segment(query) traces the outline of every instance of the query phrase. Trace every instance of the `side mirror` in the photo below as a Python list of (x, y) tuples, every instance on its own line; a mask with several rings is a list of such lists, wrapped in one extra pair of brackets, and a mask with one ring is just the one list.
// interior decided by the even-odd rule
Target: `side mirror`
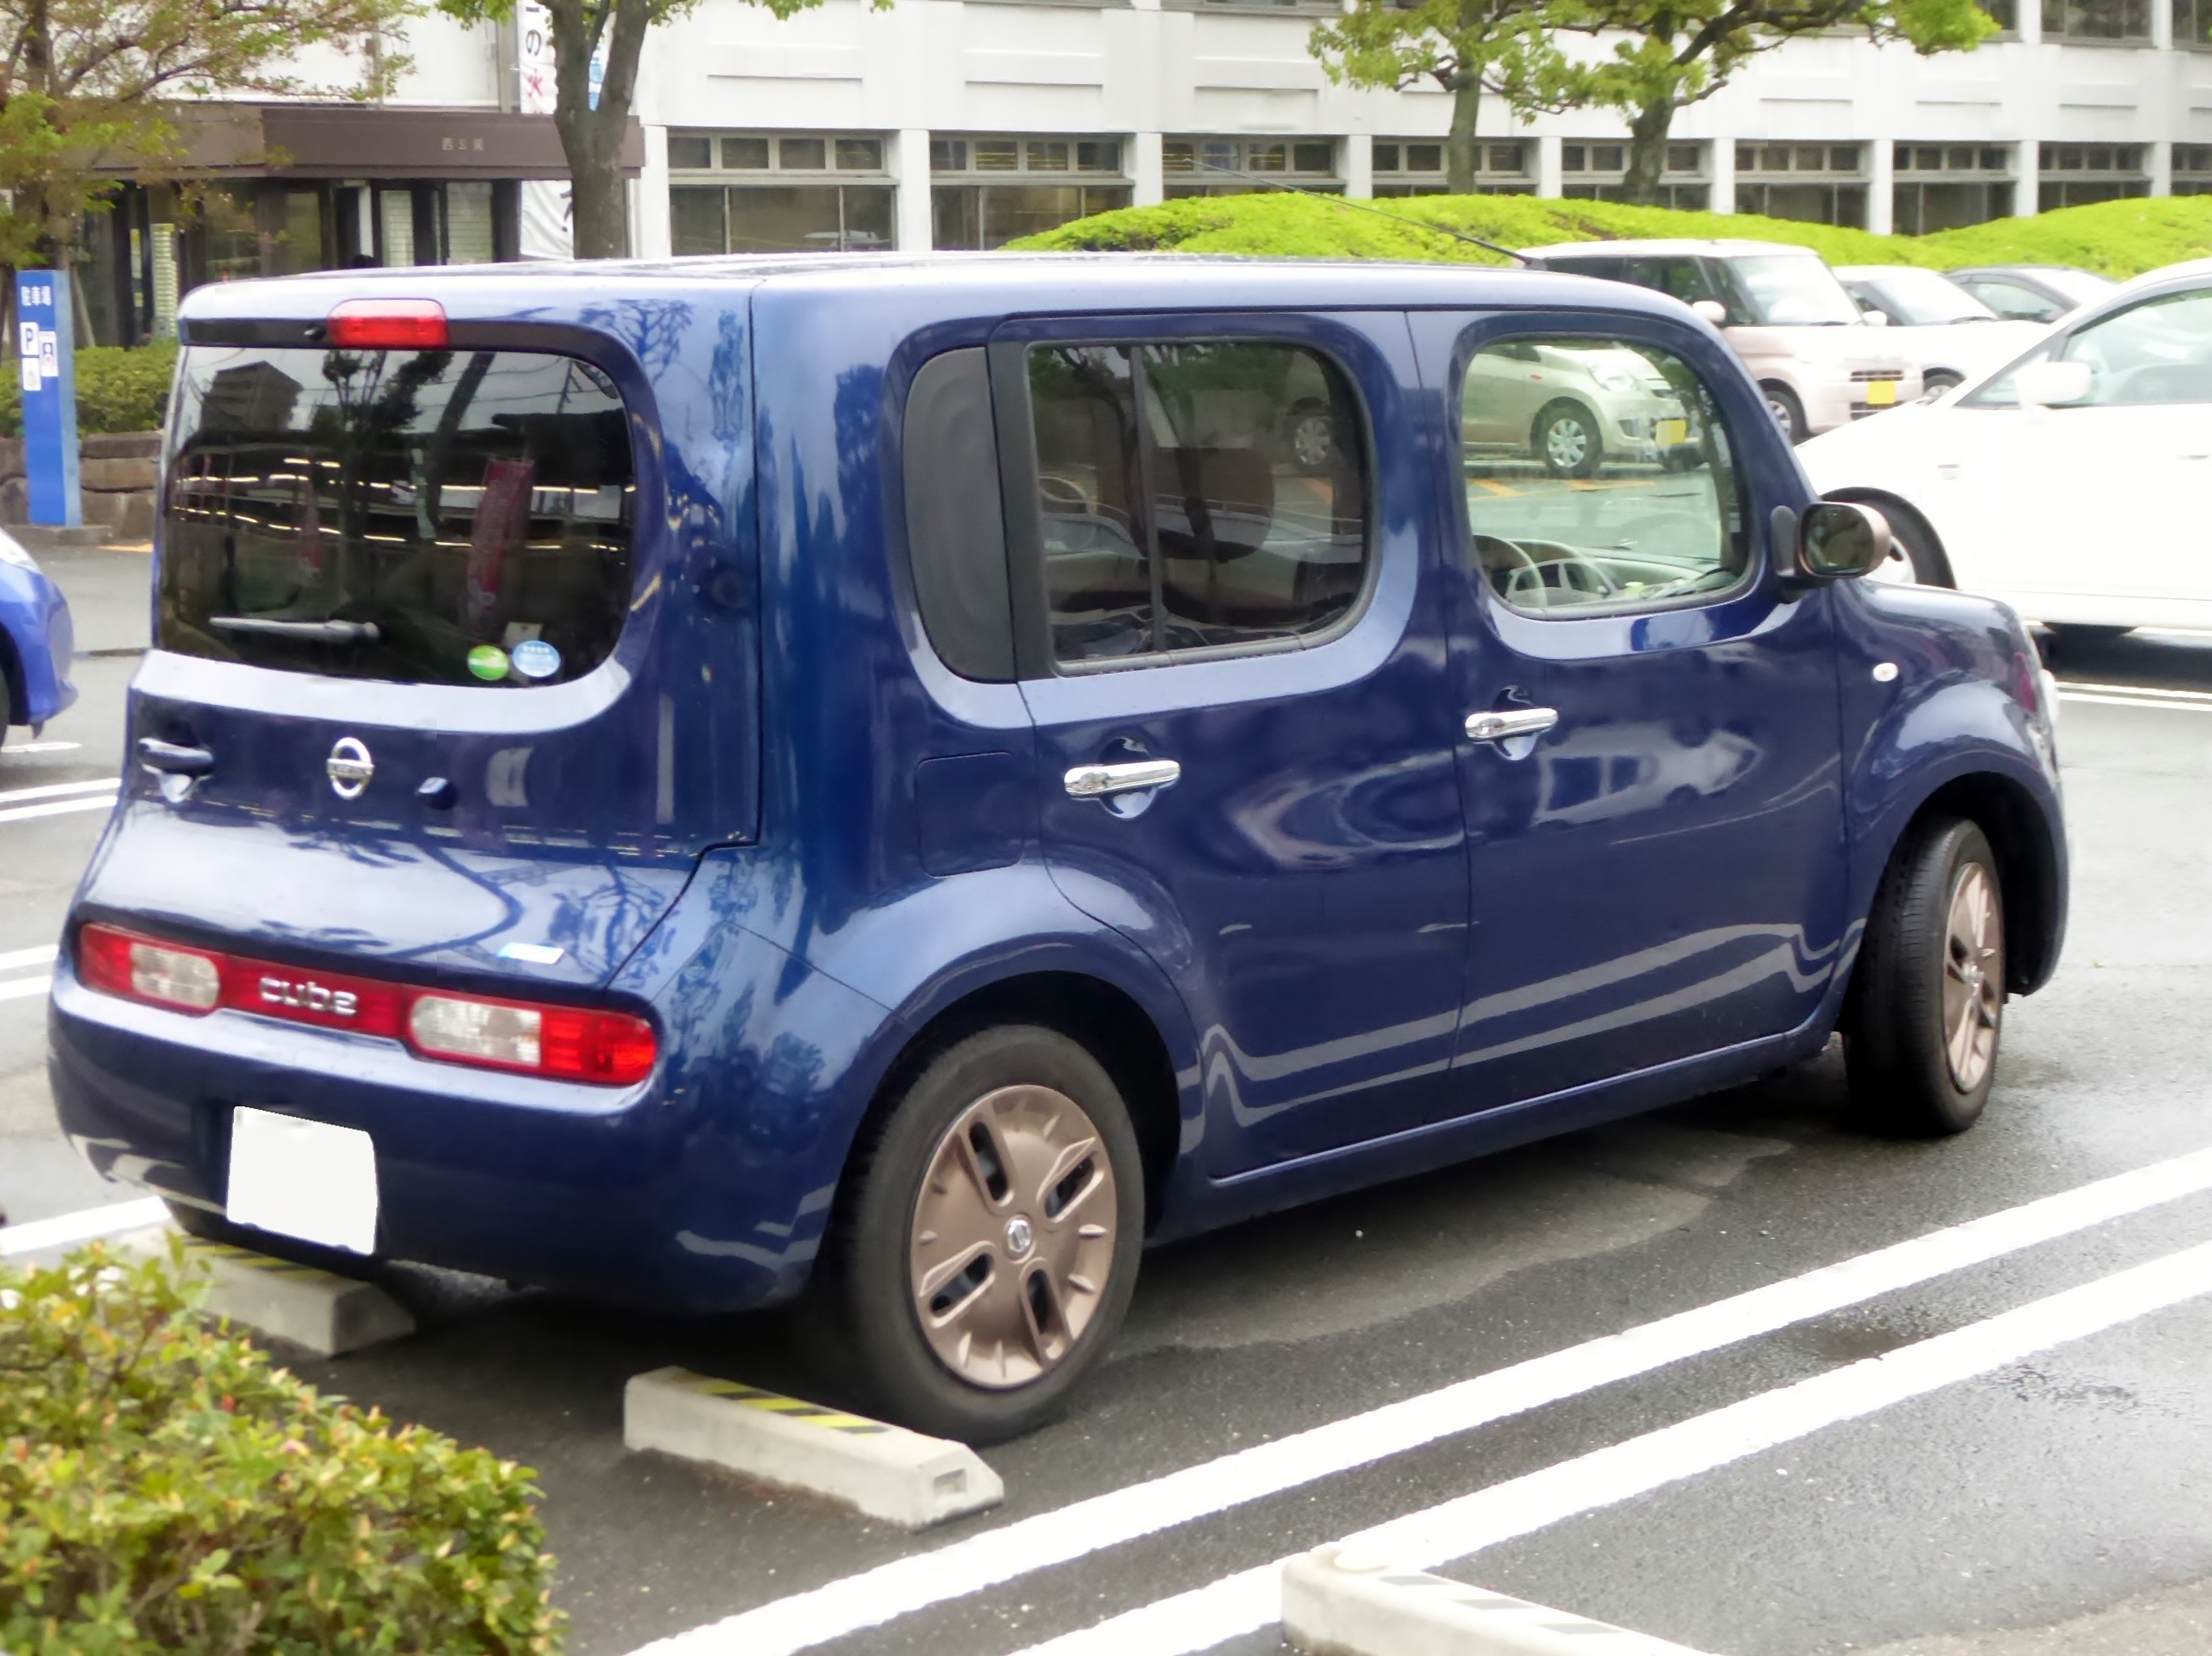
[(1693, 302), (1690, 307), (1695, 314), (1717, 328), (1726, 326), (1727, 320), (1726, 307), (1719, 302), (1710, 299), (1701, 299)]
[(1886, 312), (1874, 309), (1862, 309), (1861, 318), (1865, 324), (1878, 327), (1885, 327), (1890, 324), (1891, 319)]
[(2061, 407), (2086, 401), (2092, 393), (2093, 375), (2090, 363), (2077, 361), (2046, 362), (2030, 363), (2017, 370), (2014, 376), (2017, 398), (2020, 407)]
[(1891, 554), (1891, 534), (1886, 520), (1875, 509), (1854, 503), (1822, 501), (1808, 509), (1799, 524), (1795, 574), (1807, 580), (1835, 580), (1860, 577), (1880, 567)]

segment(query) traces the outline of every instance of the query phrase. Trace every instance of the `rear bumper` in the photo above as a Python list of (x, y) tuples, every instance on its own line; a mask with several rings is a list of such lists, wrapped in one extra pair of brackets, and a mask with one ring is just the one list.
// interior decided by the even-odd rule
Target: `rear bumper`
[(773, 1164), (732, 1163), (732, 1136), (705, 1118), (711, 1106), (695, 1088), (669, 1085), (669, 1064), (634, 1090), (594, 1087), (426, 1063), (394, 1043), (224, 1011), (197, 1018), (96, 994), (75, 981), (64, 961), (56, 973), (49, 1017), (49, 1068), (60, 1123), (95, 1170), (186, 1203), (221, 1210), (232, 1106), (249, 1105), (365, 1130), (375, 1144), (380, 1195), (379, 1251), (383, 1255), (569, 1289), (611, 1302), (676, 1311), (737, 1311), (787, 1297), (804, 1281), (828, 1205), (826, 1191), (810, 1199)]

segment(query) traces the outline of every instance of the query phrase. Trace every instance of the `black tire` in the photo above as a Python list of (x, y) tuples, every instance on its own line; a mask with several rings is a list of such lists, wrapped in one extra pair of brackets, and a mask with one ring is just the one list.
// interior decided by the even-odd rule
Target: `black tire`
[[(2003, 905), (1997, 862), (1982, 831), (1971, 821), (1953, 818), (1917, 825), (1894, 854), (1876, 896), (1854, 970), (1845, 1033), (1845, 1053), (1851, 1113), (1859, 1125), (1886, 1136), (1929, 1138), (1956, 1134), (1972, 1126), (1986, 1105), (1997, 1066), (2004, 996)], [(1953, 939), (1953, 906), (1963, 883), (1985, 879), (1995, 945), (1994, 955), (1972, 959), (1971, 970), (1994, 986), (1987, 995), (1953, 975), (1961, 955)], [(1946, 1007), (1947, 980), (1961, 981), (1975, 1026), (1987, 1030), (1987, 1056), (1974, 1049), (1962, 1075), (1951, 1038), (1958, 1027)]]
[[(856, 1147), (823, 1262), (816, 1306), (869, 1405), (885, 1417), (922, 1431), (976, 1444), (1001, 1441), (1031, 1431), (1054, 1415), (1109, 1346), (1128, 1307), (1142, 1251), (1145, 1205), (1142, 1160), (1125, 1103), (1107, 1072), (1086, 1048), (1057, 1031), (1036, 1026), (1004, 1026), (971, 1035), (932, 1058)], [(1087, 1320), (1051, 1366), (1024, 1383), (986, 1387), (962, 1376), (931, 1344), (913, 1281), (917, 1226), (931, 1165), (953, 1131), (978, 1103), (1005, 1087), (1049, 1088), (1088, 1117), (1113, 1178), (1111, 1261)], [(995, 1248), (986, 1269), (1020, 1272), (1023, 1255)]]
[(1778, 426), (1792, 447), (1804, 442), (1811, 434), (1800, 401), (1786, 385), (1766, 381), (1760, 386), (1762, 394)]
[(2111, 641), (2126, 636), (2136, 629), (2131, 625), (2063, 623), (2046, 623), (2053, 635), (2064, 642), (2095, 643)]
[(1954, 371), (1946, 369), (1934, 369), (1927, 372), (1923, 377), (1923, 394), (1931, 396), (1940, 394), (1962, 383), (1964, 376)]
[(1586, 479), (1596, 473), (1604, 458), (1602, 429), (1596, 415), (1584, 405), (1569, 399), (1559, 399), (1540, 409), (1531, 432), (1532, 454), (1554, 476)]

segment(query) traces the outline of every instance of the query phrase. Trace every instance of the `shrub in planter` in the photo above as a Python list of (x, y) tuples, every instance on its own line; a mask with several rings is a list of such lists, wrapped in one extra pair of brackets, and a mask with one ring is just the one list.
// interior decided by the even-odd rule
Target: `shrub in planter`
[(563, 1619), (548, 1603), (550, 1569), (528, 1470), (319, 1393), (193, 1310), (197, 1291), (179, 1248), (167, 1259), (127, 1264), (94, 1246), (55, 1268), (0, 1273), (0, 1649), (13, 1656), (291, 1655), (392, 1653), (551, 1653), (559, 1646)]
[[(161, 426), (177, 360), (177, 346), (172, 342), (138, 348), (87, 347), (75, 354), (75, 381), (80, 435), (150, 431)], [(20, 380), (12, 371), (0, 375), (0, 437), (21, 436)]]

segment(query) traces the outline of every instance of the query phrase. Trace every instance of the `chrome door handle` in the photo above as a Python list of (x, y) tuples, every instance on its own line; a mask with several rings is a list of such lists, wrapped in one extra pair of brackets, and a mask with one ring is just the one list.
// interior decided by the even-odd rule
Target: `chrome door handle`
[(1180, 779), (1181, 765), (1173, 760), (1153, 760), (1122, 763), (1080, 766), (1066, 771), (1064, 780), (1066, 794), (1076, 799), (1093, 799), (1172, 786)]
[(1465, 729), (1468, 739), (1480, 742), (1495, 742), (1519, 736), (1539, 734), (1552, 728), (1558, 721), (1558, 713), (1552, 708), (1513, 708), (1471, 714), (1466, 720)]

